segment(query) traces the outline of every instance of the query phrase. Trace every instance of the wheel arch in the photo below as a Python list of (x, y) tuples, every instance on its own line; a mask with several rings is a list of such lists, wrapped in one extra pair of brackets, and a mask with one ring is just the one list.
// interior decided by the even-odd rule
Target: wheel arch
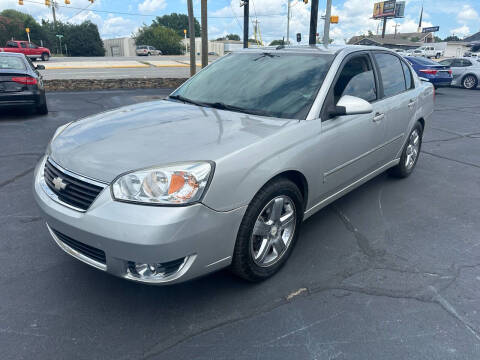
[(422, 133), (424, 132), (425, 128), (425, 121), (423, 117), (420, 118), (416, 121), (419, 122), (422, 126)]
[(477, 74), (470, 72), (462, 76), (461, 85), (463, 85), (463, 81), (464, 81), (466, 77), (471, 75), (471, 76), (475, 77), (475, 78), (477, 82), (477, 87), (479, 83), (479, 78)]
[(302, 195), (303, 199), (303, 207), (305, 212), (308, 201), (308, 182), (304, 174), (297, 170), (286, 170), (276, 175), (267, 181), (261, 188), (263, 188), (270, 183), (281, 178), (285, 178), (293, 182), (299, 189)]

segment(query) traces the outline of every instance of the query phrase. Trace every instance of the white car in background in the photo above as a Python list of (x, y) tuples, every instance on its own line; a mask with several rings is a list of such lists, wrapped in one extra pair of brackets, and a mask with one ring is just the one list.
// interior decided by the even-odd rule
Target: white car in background
[(408, 56), (409, 54), (407, 50), (403, 49), (393, 49), (394, 52), (401, 56)]
[(136, 52), (137, 56), (143, 56), (158, 55), (162, 55), (162, 52), (154, 47), (152, 46), (143, 45), (139, 45), (138, 47), (137, 45)]

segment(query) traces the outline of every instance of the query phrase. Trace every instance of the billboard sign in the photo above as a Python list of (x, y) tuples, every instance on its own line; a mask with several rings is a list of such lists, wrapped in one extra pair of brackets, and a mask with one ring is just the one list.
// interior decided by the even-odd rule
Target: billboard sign
[(373, 18), (391, 17), (395, 16), (396, 2), (396, 0), (390, 0), (388, 1), (378, 2), (374, 4)]
[(405, 1), (397, 1), (395, 7), (395, 18), (402, 18), (404, 17), (405, 9)]
[(437, 32), (439, 31), (439, 26), (434, 26), (436, 27), (431, 27), (423, 28), (422, 32), (424, 33)]

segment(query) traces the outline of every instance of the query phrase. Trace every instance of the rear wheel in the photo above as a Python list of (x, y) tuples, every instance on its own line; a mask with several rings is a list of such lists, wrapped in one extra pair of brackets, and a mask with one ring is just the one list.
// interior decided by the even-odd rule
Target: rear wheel
[(464, 77), (462, 81), (462, 86), (466, 89), (474, 89), (476, 88), (478, 84), (478, 80), (476, 76), (474, 75), (468, 75)]
[(41, 103), (37, 108), (36, 110), (38, 114), (43, 115), (49, 114), (48, 113), (48, 108), (46, 98), (44, 95)]
[(48, 61), (50, 56), (49, 55), (48, 53), (43, 53), (41, 57), (43, 61)]
[(231, 270), (237, 275), (249, 281), (260, 281), (266, 279), (279, 271), (290, 255), (298, 235), (303, 216), (303, 200), (301, 192), (295, 184), (287, 179), (278, 179), (268, 184), (258, 192), (248, 207), (241, 224), (237, 237), (232, 261)]
[(423, 129), (421, 124), (417, 122), (411, 132), (402, 152), (399, 164), (393, 168), (389, 169), (389, 173), (394, 176), (400, 178), (404, 178), (409, 176), (413, 171), (417, 163), (421, 148), (422, 140)]

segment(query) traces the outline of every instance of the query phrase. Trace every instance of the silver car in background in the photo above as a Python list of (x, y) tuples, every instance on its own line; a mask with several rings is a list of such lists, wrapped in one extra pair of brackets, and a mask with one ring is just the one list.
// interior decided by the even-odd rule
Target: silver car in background
[(140, 45), (136, 47), (136, 52), (137, 56), (149, 56), (153, 55), (155, 56), (162, 55), (162, 52), (154, 47), (152, 46), (142, 45)]
[(396, 177), (407, 177), (413, 172), (418, 159), (425, 125), (433, 110), (434, 89), (430, 83), (421, 82), (406, 62), (394, 52), (376, 47), (349, 46), (339, 47), (281, 47), (250, 49), (227, 55), (207, 67), (186, 82), (166, 99), (127, 106), (66, 124), (57, 130), (35, 172), (34, 193), (53, 239), (65, 252), (94, 267), (123, 278), (150, 284), (164, 284), (184, 281), (229, 266), (234, 273), (250, 281), (260, 281), (276, 273), (287, 260), (293, 249), (303, 221), (330, 203), (386, 170)]
[(453, 79), (451, 86), (460, 86), (466, 89), (475, 89), (479, 86), (480, 72), (480, 61), (475, 58), (467, 58), (458, 58), (446, 59), (439, 62), (442, 65), (450, 66), (452, 71)]

